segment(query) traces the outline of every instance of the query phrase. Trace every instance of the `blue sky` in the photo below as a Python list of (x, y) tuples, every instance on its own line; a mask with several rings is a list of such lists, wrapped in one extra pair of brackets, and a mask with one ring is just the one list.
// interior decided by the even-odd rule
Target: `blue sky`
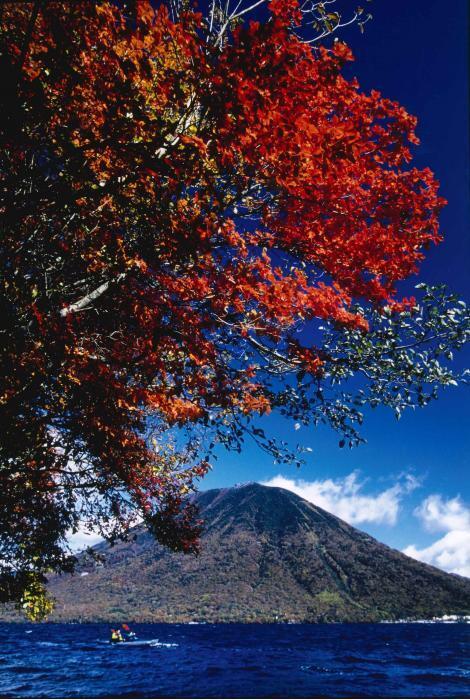
[[(213, 471), (203, 481), (201, 488), (222, 487), (245, 481), (269, 481), (280, 475), (289, 481), (282, 483), (328, 507), (384, 542), (444, 568), (470, 575), (470, 431), (468, 427), (470, 412), (470, 388), (447, 388), (438, 402), (415, 412), (406, 412), (398, 422), (390, 411), (378, 409), (366, 413), (363, 432), (368, 444), (349, 451), (338, 449), (338, 436), (332, 430), (305, 428), (296, 431), (293, 424), (273, 415), (262, 423), (274, 435), (312, 448), (305, 466), (298, 470), (293, 466), (274, 465), (271, 458), (249, 443), (241, 456), (221, 451)], [(419, 278), (429, 282), (445, 282), (463, 298), (470, 302), (470, 230), (467, 45), (465, 0), (457, 0), (445, 8), (436, 0), (395, 0), (391, 2), (376, 0), (366, 6), (375, 15), (362, 36), (355, 26), (341, 34), (355, 52), (356, 61), (351, 70), (365, 90), (378, 89), (387, 97), (397, 100), (419, 119), (418, 132), (422, 144), (416, 151), (415, 165), (431, 167), (441, 183), (441, 193), (449, 202), (441, 217), (441, 228), (446, 241), (429, 253)], [(468, 351), (465, 364), (470, 365)]]

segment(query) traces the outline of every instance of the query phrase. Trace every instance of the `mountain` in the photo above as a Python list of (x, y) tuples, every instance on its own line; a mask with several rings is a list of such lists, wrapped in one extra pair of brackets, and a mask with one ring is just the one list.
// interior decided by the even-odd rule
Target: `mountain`
[(58, 603), (51, 620), (187, 622), (192, 621), (228, 622), (311, 621), (371, 621), (402, 618), (420, 618), (446, 614), (470, 614), (470, 579), (446, 573), (412, 559), (384, 545), (329, 513), (284, 489), (249, 484), (239, 487), (202, 492), (195, 497), (205, 524), (200, 556), (174, 554), (157, 545), (143, 527), (134, 528), (132, 540), (111, 547), (103, 542), (94, 549), (107, 557), (102, 565), (82, 558), (76, 575), (51, 578), (50, 588)]

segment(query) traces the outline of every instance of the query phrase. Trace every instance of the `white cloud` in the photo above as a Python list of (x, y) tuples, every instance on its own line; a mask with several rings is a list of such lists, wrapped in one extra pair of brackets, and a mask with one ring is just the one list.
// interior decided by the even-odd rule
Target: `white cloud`
[(375, 494), (364, 493), (365, 482), (359, 481), (359, 473), (355, 471), (345, 477), (338, 479), (315, 480), (310, 482), (299, 479), (290, 479), (279, 475), (264, 483), (264, 485), (284, 488), (293, 492), (305, 499), (341, 518), (351, 524), (366, 523), (385, 523), (391, 525), (396, 523), (402, 497), (416, 488), (419, 484), (418, 480), (412, 475), (402, 475), (395, 485), (385, 490)]
[[(80, 521), (76, 532), (74, 532), (70, 529), (67, 531), (66, 536), (67, 543), (73, 552), (77, 553), (89, 547), (92, 547), (100, 542), (105, 542), (104, 538), (94, 529), (84, 521)], [(134, 513), (134, 517), (128, 522), (131, 527), (141, 524), (144, 520), (138, 515)], [(119, 521), (112, 517), (108, 522), (106, 526), (110, 532), (114, 527), (118, 530)]]
[(443, 532), (447, 533), (428, 547), (420, 549), (413, 544), (407, 547), (402, 551), (407, 555), (450, 572), (470, 577), (470, 510), (459, 497), (445, 500), (438, 494), (433, 494), (428, 497), (415, 509), (414, 514), (421, 522), (424, 528), (431, 532)]
[(102, 541), (102, 537), (100, 535), (82, 526), (73, 534), (70, 530), (67, 534), (67, 541), (73, 552), (77, 553)]
[(470, 532), (454, 530), (450, 532), (427, 548), (419, 549), (414, 545), (410, 545), (403, 550), (403, 553), (420, 561), (433, 565), (446, 571), (470, 577)]
[(459, 497), (445, 500), (438, 494), (433, 494), (426, 498), (419, 507), (415, 509), (414, 513), (421, 521), (426, 530), (433, 532), (443, 532), (451, 530), (470, 530), (470, 509), (468, 509)]

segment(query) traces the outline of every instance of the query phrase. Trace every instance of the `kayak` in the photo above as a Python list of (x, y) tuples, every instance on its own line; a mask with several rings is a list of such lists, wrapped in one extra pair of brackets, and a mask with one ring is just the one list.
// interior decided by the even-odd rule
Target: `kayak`
[(112, 646), (127, 647), (134, 646), (132, 647), (140, 646), (163, 647), (167, 648), (180, 646), (175, 643), (169, 643), (161, 642), (157, 639), (149, 639), (147, 640), (137, 640), (118, 642), (111, 642), (109, 641), (106, 643)]
[(108, 641), (107, 643), (113, 646), (120, 646), (118, 647), (127, 646), (125, 647), (134, 646), (143, 646), (154, 645), (158, 644), (158, 639), (143, 640), (137, 639), (139, 640), (133, 640), (115, 641), (117, 642)]

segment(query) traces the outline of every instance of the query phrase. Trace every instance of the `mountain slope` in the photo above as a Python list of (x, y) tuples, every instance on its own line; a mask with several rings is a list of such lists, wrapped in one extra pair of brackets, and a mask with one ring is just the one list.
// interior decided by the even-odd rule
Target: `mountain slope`
[(386, 546), (334, 516), (286, 490), (250, 484), (242, 487), (204, 491), (196, 497), (205, 525), (200, 556), (176, 555), (158, 546), (142, 528), (135, 528), (133, 540), (113, 547), (103, 544), (94, 548), (107, 556), (103, 566), (82, 560), (77, 575), (51, 578), (50, 588), (58, 603), (52, 619), (164, 621), (265, 621), (284, 620), (307, 621), (370, 621), (403, 617), (428, 617), (449, 613), (470, 614), (470, 580), (446, 573), (416, 561)]

